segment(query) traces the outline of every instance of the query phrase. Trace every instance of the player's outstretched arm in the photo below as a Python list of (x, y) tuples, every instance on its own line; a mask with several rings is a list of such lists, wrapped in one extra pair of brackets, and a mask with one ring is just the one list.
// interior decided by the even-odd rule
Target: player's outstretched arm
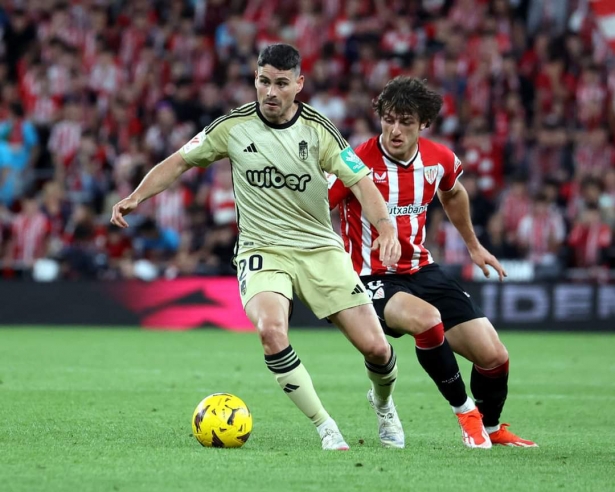
[(500, 281), (508, 275), (497, 259), (482, 246), (477, 238), (471, 222), (469, 198), (467, 192), (461, 183), (458, 180), (451, 190), (447, 191), (438, 190), (438, 196), (449, 219), (454, 226), (459, 232), (463, 239), (467, 247), (473, 262), (481, 268), (486, 278), (490, 276), (488, 265), (494, 268), (498, 274)]
[(139, 203), (165, 190), (183, 173), (191, 167), (178, 152), (176, 152), (158, 164), (148, 172), (136, 189), (130, 195), (114, 205), (112, 212), (111, 223), (120, 227), (125, 228), (129, 226), (124, 217), (137, 207)]
[(360, 203), (364, 214), (369, 221), (377, 230), (379, 235), (372, 247), (373, 251), (379, 248), (380, 254), (380, 260), (386, 266), (391, 266), (397, 263), (401, 255), (401, 247), (397, 237), (396, 230), (393, 225), (385, 202), (380, 192), (369, 177), (367, 175), (349, 188)]

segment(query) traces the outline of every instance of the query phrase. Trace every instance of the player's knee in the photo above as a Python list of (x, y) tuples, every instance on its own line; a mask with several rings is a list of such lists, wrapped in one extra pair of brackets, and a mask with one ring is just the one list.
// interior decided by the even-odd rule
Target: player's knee
[(424, 332), (442, 323), (440, 312), (434, 307), (430, 305), (422, 307), (416, 317), (417, 319), (415, 324), (416, 326), (416, 332), (413, 334), (419, 334)]
[(384, 337), (380, 337), (374, 339), (367, 343), (362, 347), (362, 352), (366, 360), (372, 363), (382, 365), (387, 364), (391, 356), (391, 349), (390, 345)]
[(441, 316), (439, 311), (434, 307), (428, 304), (419, 308), (415, 308), (404, 313), (400, 327), (401, 331), (412, 336), (413, 336), (423, 333), (428, 330), (441, 323)]
[(275, 353), (282, 350), (288, 346), (288, 340), (286, 322), (282, 317), (265, 314), (258, 318), (256, 327), (262, 344), (268, 353)]
[(484, 353), (481, 359), (479, 366), (485, 369), (492, 369), (501, 366), (506, 363), (509, 359), (509, 355), (507, 350), (505, 346), (500, 342), (496, 343), (492, 349)]

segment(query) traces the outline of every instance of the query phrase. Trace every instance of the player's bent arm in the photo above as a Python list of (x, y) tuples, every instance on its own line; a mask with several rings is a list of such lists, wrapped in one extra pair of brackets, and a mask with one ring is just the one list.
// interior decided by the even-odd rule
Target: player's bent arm
[(379, 234), (391, 230), (395, 231), (385, 202), (381, 194), (369, 176), (365, 176), (356, 183), (350, 187), (350, 190), (361, 204), (362, 210), (369, 222), (375, 227)]
[(185, 172), (191, 168), (192, 166), (186, 162), (178, 151), (159, 163), (149, 171), (138, 186), (130, 196), (135, 199), (140, 203), (157, 194), (165, 190)]
[(466, 190), (458, 180), (451, 190), (446, 191), (438, 190), (438, 196), (449, 219), (454, 226), (459, 232), (463, 239), (469, 251), (478, 248), (480, 244), (476, 235), (471, 221), (469, 197)]

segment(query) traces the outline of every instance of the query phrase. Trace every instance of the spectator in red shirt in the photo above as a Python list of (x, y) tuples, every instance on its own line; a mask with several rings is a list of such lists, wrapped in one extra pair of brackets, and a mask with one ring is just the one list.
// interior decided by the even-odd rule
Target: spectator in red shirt
[(606, 265), (607, 248), (611, 245), (612, 239), (612, 235), (611, 228), (601, 219), (600, 210), (597, 204), (592, 203), (587, 205), (580, 217), (575, 223), (568, 237), (568, 243), (572, 249), (572, 266), (579, 268), (589, 268)]
[(539, 192), (534, 198), (531, 212), (521, 219), (517, 232), (517, 246), (524, 254), (525, 258), (537, 264), (548, 266), (557, 265), (560, 248), (565, 238), (565, 227), (562, 215), (551, 207), (545, 194)]
[(36, 195), (30, 194), (23, 197), (21, 201), (21, 210), (13, 219), (11, 227), (11, 235), (7, 249), (9, 262), (15, 265), (19, 268), (30, 269), (36, 260), (45, 257), (47, 252), (48, 236), (50, 228), (50, 223), (48, 219), (41, 210)]

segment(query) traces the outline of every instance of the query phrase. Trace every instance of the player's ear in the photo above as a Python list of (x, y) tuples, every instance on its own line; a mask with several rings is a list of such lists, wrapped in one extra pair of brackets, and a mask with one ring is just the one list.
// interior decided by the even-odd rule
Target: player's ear
[(420, 131), (424, 130), (426, 128), (426, 124), (425, 123), (421, 123), (420, 126)]
[(258, 72), (256, 69), (254, 72), (255, 80), (254, 78), (254, 83), (255, 87), (257, 87), (258, 77)]
[(302, 92), (300, 91), (302, 90), (304, 83), (304, 76), (303, 74), (298, 77), (297, 78), (297, 89), (296, 93)]

